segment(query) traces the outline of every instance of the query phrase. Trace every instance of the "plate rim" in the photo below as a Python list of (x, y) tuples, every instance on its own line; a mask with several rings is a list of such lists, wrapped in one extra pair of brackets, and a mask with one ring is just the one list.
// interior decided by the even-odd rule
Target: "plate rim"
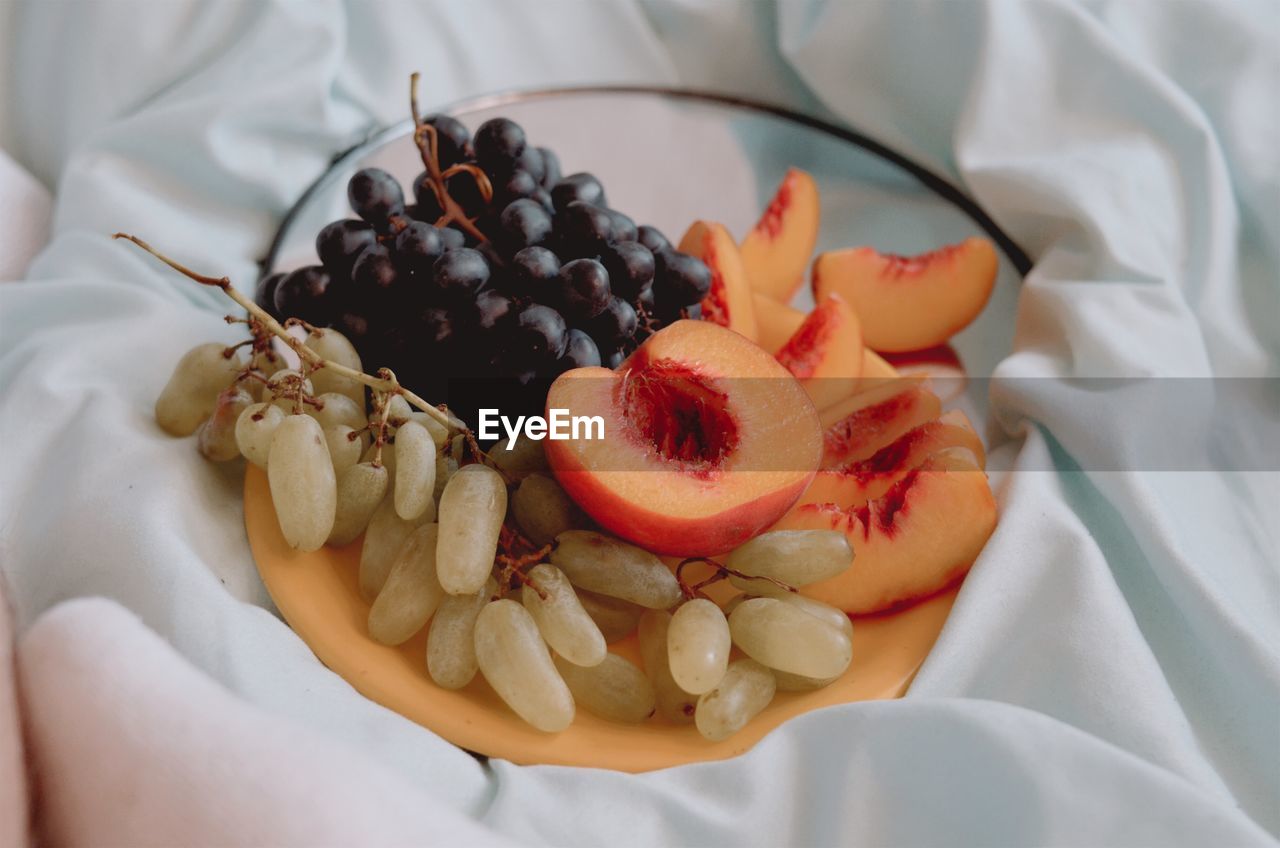
[[(957, 208), (990, 237), (1021, 279), (1029, 273), (1033, 265), (1032, 259), (996, 222), (976, 200), (948, 179), (910, 157), (847, 123), (839, 123), (780, 104), (716, 90), (688, 87), (633, 84), (610, 84), (606, 85), (577, 85), (504, 89), (461, 98), (447, 103), (433, 113), (460, 115), (510, 104), (570, 96), (591, 95), (654, 96), (733, 107), (768, 115), (808, 127), (841, 140), (889, 163), (917, 180), (920, 184)], [(332, 174), (348, 161), (398, 138), (410, 135), (414, 125), (410, 118), (374, 129), (353, 145), (336, 153), (327, 166), (306, 188), (281, 219), (264, 256), (259, 262), (259, 277), (265, 277), (274, 269), (286, 234), (301, 210)]]

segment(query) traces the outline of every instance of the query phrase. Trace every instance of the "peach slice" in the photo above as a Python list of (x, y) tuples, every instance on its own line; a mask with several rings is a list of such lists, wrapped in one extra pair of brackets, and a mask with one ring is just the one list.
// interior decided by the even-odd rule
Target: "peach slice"
[(986, 238), (974, 237), (913, 258), (879, 253), (868, 246), (821, 253), (813, 263), (812, 280), (815, 301), (835, 291), (844, 295), (862, 319), (866, 345), (880, 352), (897, 352), (921, 349), (941, 344), (970, 323), (981, 311), (991, 294), (999, 265), (994, 245)]
[(825, 469), (838, 468), (868, 458), (912, 429), (941, 416), (941, 403), (923, 378), (901, 378), (896, 380), (880, 383), (821, 411), (820, 418), (824, 431), (824, 453), (821, 467)]
[(893, 365), (871, 349), (864, 346), (861, 385), (868, 387), (876, 382), (898, 378), (900, 374)]
[(963, 394), (968, 384), (967, 372), (954, 348), (949, 343), (927, 349), (895, 354), (887, 354), (886, 359), (899, 373), (905, 375), (921, 375), (929, 378), (944, 403), (954, 400)]
[(754, 340), (757, 334), (751, 291), (738, 247), (727, 230), (716, 222), (696, 221), (686, 232), (679, 245), (679, 251), (699, 257), (710, 269), (712, 277), (710, 290), (701, 302), (702, 319), (726, 327)]
[(776, 354), (777, 360), (799, 379), (817, 408), (821, 409), (849, 396), (857, 387), (861, 373), (863, 357), (862, 332), (858, 317), (843, 298), (833, 294), (818, 303), (788, 341)]
[(788, 305), (777, 302), (753, 291), (753, 311), (756, 319), (757, 329), (756, 341), (762, 348), (775, 355), (795, 333), (805, 321), (806, 313)]
[(820, 218), (820, 206), (817, 186), (812, 177), (799, 169), (791, 168), (787, 172), (759, 220), (742, 242), (741, 252), (752, 289), (780, 303), (789, 303), (803, 282), (805, 270), (816, 245)]
[(815, 475), (822, 452), (822, 435), (816, 411), (800, 384), (768, 353), (743, 336), (706, 321), (676, 321), (652, 336), (614, 371), (597, 367), (567, 371), (554, 382), (547, 397), (548, 419), (559, 409), (571, 416), (599, 416), (604, 422), (604, 439), (575, 438), (545, 441), (546, 455), (559, 483), (581, 508), (607, 530), (657, 553), (684, 556), (714, 555), (733, 548), (769, 527), (795, 503)]
[(931, 456), (945, 450), (962, 451), (967, 461), (980, 469), (985, 468), (985, 451), (980, 438), (963, 412), (953, 410), (932, 421), (914, 428), (868, 458), (839, 467), (819, 471), (799, 503), (835, 503), (849, 508), (880, 497), (890, 488)]
[(994, 530), (997, 517), (996, 504), (984, 473), (958, 456), (943, 451), (906, 475), (877, 499), (849, 509), (833, 503), (797, 505), (774, 529), (833, 529), (845, 532), (854, 551), (853, 567), (836, 577), (801, 588), (804, 594), (856, 615), (881, 612), (936, 593), (965, 575)]

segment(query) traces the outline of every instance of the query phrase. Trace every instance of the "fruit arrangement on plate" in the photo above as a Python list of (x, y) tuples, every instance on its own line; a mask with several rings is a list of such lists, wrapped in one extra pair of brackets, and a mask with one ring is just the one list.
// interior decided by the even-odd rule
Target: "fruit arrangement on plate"
[[(193, 435), (210, 461), (246, 460), (265, 474), (280, 535), (298, 553), (348, 545), (358, 551), (357, 590), (367, 611), (367, 638), (389, 647), (427, 636), (418, 673), (446, 691), (486, 684), (518, 717), (547, 734), (569, 729), (579, 708), (613, 722), (691, 723), (712, 742), (732, 737), (783, 692), (814, 692), (857, 670), (857, 618), (904, 608), (953, 584), (966, 573), (996, 526), (982, 442), (962, 412), (945, 411), (926, 374), (900, 374), (886, 357), (917, 366), (982, 311), (997, 276), (994, 247), (978, 237), (910, 259), (859, 247), (819, 254), (811, 263), (815, 307), (806, 314), (788, 305), (805, 278), (817, 240), (820, 204), (814, 180), (792, 168), (756, 224), (740, 242), (718, 223), (695, 220), (677, 244), (608, 206), (602, 181), (587, 173), (562, 176), (554, 153), (532, 145), (514, 121), (491, 119), (471, 133), (455, 118), (420, 118), (414, 103), (415, 141), (424, 165), (410, 195), (385, 171), (361, 169), (347, 186), (355, 218), (332, 222), (317, 237), (318, 264), (265, 278), (251, 300), (222, 278), (200, 275), (128, 237), (198, 283), (219, 287), (243, 309), (248, 338), (239, 345), (203, 344), (185, 354), (156, 403), (156, 421), (171, 435)], [(476, 437), (476, 410), (514, 407), (598, 420), (602, 429), (542, 440), (527, 433), (484, 445)], [(617, 647), (636, 643), (640, 665)]]

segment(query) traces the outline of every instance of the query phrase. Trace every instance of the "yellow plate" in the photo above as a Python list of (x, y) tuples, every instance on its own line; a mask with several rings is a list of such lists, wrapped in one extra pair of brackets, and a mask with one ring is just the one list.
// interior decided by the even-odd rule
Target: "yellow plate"
[[(394, 649), (371, 640), (366, 631), (368, 608), (356, 589), (360, 541), (343, 548), (301, 553), (289, 549), (278, 528), (265, 473), (249, 465), (246, 476), (244, 500), (247, 533), (260, 575), (280, 612), (321, 661), (366, 696), (470, 751), (519, 763), (582, 766), (641, 772), (689, 763), (729, 758), (741, 754), (786, 720), (811, 710), (847, 702), (901, 697), (936, 639), (955, 599), (955, 588), (893, 615), (862, 618), (854, 621), (854, 662), (843, 677), (822, 690), (806, 693), (782, 693), (738, 734), (717, 744), (704, 740), (691, 725), (675, 725), (656, 718), (638, 725), (611, 723), (580, 710), (571, 727), (554, 736), (534, 730), (512, 713), (480, 677), (457, 692), (438, 688), (427, 675), (425, 661), (426, 630)], [(638, 663), (638, 653), (633, 636), (610, 648)]]

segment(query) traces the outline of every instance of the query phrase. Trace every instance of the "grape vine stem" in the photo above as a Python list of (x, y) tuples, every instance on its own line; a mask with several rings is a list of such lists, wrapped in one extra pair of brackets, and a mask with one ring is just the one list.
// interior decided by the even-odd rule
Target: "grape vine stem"
[(467, 432), (467, 426), (446, 409), (438, 408), (399, 384), (394, 377), (376, 377), (322, 357), (289, 333), (282, 324), (234, 287), (228, 277), (214, 277), (196, 272), (161, 253), (144, 240), (131, 234), (117, 232), (111, 238), (129, 241), (178, 272), (200, 284), (220, 289), (262, 326), (293, 350), (311, 370), (328, 369), (363, 384), (377, 392), (403, 395), (408, 402), (427, 414), (452, 431)]

